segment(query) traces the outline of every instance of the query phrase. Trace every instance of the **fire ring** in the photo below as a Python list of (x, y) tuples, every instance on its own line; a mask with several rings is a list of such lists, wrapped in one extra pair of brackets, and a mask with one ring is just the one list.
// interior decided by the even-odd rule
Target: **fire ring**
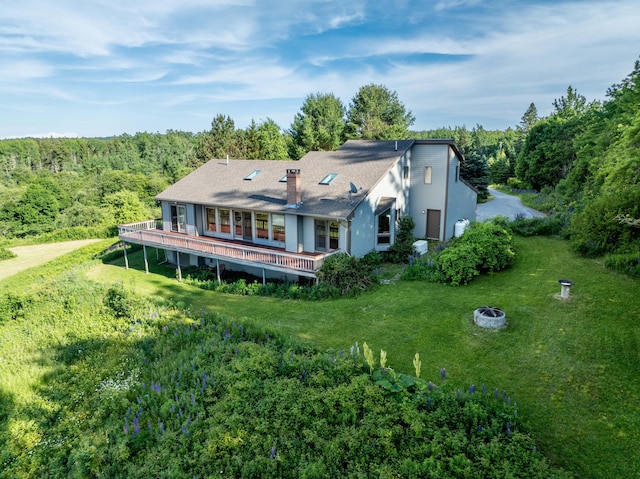
[(474, 312), (474, 323), (479, 326), (485, 328), (499, 329), (505, 326), (506, 322), (506, 317), (504, 312), (500, 308), (489, 306), (484, 306), (476, 309)]

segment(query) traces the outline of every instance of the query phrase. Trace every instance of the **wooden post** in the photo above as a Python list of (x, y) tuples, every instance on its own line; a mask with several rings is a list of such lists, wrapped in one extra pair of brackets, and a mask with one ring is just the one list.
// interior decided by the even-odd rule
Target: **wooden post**
[(263, 267), (262, 272), (263, 286), (267, 285), (266, 284), (266, 277), (265, 270)]
[(129, 269), (128, 259), (126, 249), (126, 244), (123, 240), (122, 244), (123, 244), (124, 257), (125, 265), (125, 269)]
[(179, 281), (183, 280), (182, 279), (181, 269), (180, 262), (180, 252), (178, 251), (176, 251), (177, 262), (178, 280)]
[(217, 278), (218, 284), (221, 284), (221, 279), (220, 268), (219, 259), (216, 259), (216, 266)]
[(145, 267), (145, 271), (147, 275), (149, 272), (148, 261), (147, 254), (146, 245), (143, 245), (143, 252)]

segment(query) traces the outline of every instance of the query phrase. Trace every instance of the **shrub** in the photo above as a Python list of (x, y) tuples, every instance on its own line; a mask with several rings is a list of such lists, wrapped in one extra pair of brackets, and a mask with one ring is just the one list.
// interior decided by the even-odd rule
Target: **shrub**
[(365, 290), (378, 283), (374, 272), (377, 261), (377, 254), (368, 255), (361, 259), (349, 255), (345, 253), (337, 253), (327, 258), (324, 262), (318, 274), (318, 278), (322, 283), (326, 283), (328, 287), (337, 289), (340, 295), (353, 295)]
[(430, 279), (455, 285), (466, 284), (482, 272), (491, 272), (503, 270), (513, 265), (515, 257), (511, 231), (506, 217), (497, 217), (492, 222), (473, 223), (467, 228), (462, 236), (453, 239), (449, 246), (433, 257), (434, 264), (425, 269), (420, 273), (414, 273), (418, 275), (423, 274)]
[(441, 276), (442, 281), (451, 284), (455, 286), (467, 283), (480, 274), (479, 266), (480, 264), (480, 257), (477, 253), (475, 246), (471, 244), (460, 244), (456, 246), (447, 248), (440, 253), (437, 257), (437, 263)]
[(517, 218), (511, 222), (510, 227), (514, 233), (524, 237), (535, 236), (541, 236), (562, 235), (566, 229), (566, 225), (562, 215), (555, 215), (541, 218)]
[(415, 240), (413, 235), (413, 231), (415, 227), (415, 221), (410, 215), (404, 215), (398, 219), (398, 232), (394, 242), (384, 254), (385, 260), (392, 263), (407, 263), (409, 257), (414, 253), (413, 244)]
[(617, 272), (623, 273), (635, 278), (640, 278), (640, 252), (635, 253), (607, 255), (604, 261), (604, 266), (607, 268)]
[(24, 294), (18, 294), (10, 292), (0, 298), (0, 323), (7, 320), (14, 320), (25, 317), (25, 315), (29, 307), (34, 301), (32, 296)]
[(0, 248), (0, 261), (10, 259), (16, 257), (15, 253), (9, 250), (4, 248)]

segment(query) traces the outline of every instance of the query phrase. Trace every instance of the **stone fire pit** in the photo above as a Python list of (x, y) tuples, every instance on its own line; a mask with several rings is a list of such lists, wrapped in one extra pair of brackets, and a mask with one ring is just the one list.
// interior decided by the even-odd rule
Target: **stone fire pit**
[(500, 308), (489, 306), (484, 306), (474, 310), (474, 323), (479, 326), (485, 328), (499, 329), (505, 326), (506, 322), (505, 314)]

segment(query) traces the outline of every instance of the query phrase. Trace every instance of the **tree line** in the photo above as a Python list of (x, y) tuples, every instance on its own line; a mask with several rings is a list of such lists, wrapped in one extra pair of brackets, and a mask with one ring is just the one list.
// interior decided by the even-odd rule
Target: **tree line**
[(488, 184), (503, 184), (542, 192), (544, 199), (541, 209), (564, 215), (567, 229), (576, 240), (576, 249), (586, 254), (601, 254), (615, 250), (621, 241), (632, 251), (637, 243), (639, 193), (638, 152), (640, 120), (637, 106), (640, 102), (639, 66), (637, 61), (629, 77), (608, 89), (606, 102), (589, 102), (569, 85), (566, 95), (552, 102), (554, 109), (548, 117), (539, 118), (535, 104), (531, 103), (516, 127), (504, 130), (485, 130), (482, 125), (446, 127), (425, 131), (410, 130), (416, 118), (394, 92), (382, 85), (369, 84), (360, 88), (346, 107), (333, 93), (314, 93), (307, 96), (288, 129), (283, 129), (270, 118), (241, 129), (229, 115), (216, 114), (208, 130), (196, 133), (169, 130), (165, 133), (139, 133), (108, 138), (26, 138), (0, 141), (0, 230), (6, 237), (27, 236), (66, 227), (97, 227), (158, 214), (153, 198), (158, 192), (210, 159), (227, 157), (252, 159), (297, 160), (309, 151), (337, 149), (347, 139), (454, 138), (465, 159), (460, 173), (478, 189), (480, 199), (486, 198)]

